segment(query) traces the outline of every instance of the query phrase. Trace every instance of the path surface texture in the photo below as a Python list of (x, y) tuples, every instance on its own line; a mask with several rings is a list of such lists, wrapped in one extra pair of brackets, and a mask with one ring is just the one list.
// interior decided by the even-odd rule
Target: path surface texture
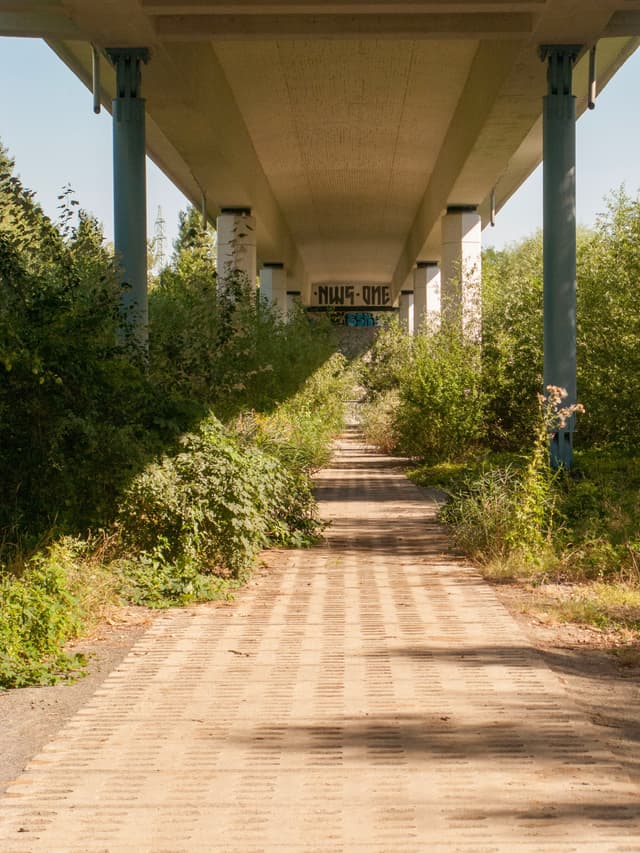
[(447, 544), (435, 521), (436, 506), (395, 468), (394, 460), (376, 455), (348, 434), (340, 441), (333, 465), (319, 477), (318, 492), (325, 517), (333, 520), (321, 547), (290, 553), (259, 574), (232, 605), (168, 612), (157, 621), (79, 713), (11, 786), (0, 804), (0, 851), (215, 851), (239, 853), (274, 851), (429, 853), (433, 851), (640, 851), (640, 792), (591, 725), (482, 579), (471, 569), (447, 555)]

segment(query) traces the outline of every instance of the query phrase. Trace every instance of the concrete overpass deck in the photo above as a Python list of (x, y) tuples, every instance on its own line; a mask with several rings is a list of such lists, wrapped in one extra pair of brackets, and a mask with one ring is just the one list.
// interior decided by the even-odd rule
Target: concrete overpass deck
[(143, 70), (148, 153), (197, 206), (205, 196), (211, 218), (225, 208), (249, 208), (255, 216), (258, 266), (265, 262), (283, 263), (289, 288), (310, 299), (312, 284), (331, 282), (388, 284), (395, 300), (418, 260), (442, 258), (441, 218), (449, 206), (475, 207), (487, 223), (493, 190), (498, 211), (542, 157), (542, 97), (546, 92), (545, 69), (537, 48), (544, 43), (580, 45), (574, 77), (578, 114), (587, 106), (589, 47), (598, 44), (596, 83), (601, 88), (636, 47), (640, 33), (640, 2), (633, 0), (341, 0), (337, 2), (246, 0), (233, 3), (209, 0), (0, 0), (0, 34), (44, 37), (74, 72), (91, 85), (93, 44), (101, 56), (100, 98), (109, 108), (117, 85), (106, 51), (115, 47), (149, 48), (150, 60)]
[[(115, 247), (123, 272), (122, 304), (144, 344), (148, 329), (145, 149), (192, 200), (203, 203), (204, 218), (217, 214), (219, 282), (224, 293), (229, 273), (246, 274), (251, 294), (261, 268), (261, 293), (286, 315), (294, 299), (323, 308), (323, 293), (336, 304), (369, 309), (365, 294), (379, 294), (375, 307), (385, 309), (398, 302), (407, 327), (432, 313), (474, 339), (480, 338), (481, 226), (544, 158), (544, 387), (564, 387), (568, 406), (576, 403), (576, 339), (575, 118), (640, 43), (640, 0), (338, 0), (334, 2), (287, 0), (103, 0), (0, 0), (0, 34), (43, 36), (78, 76), (93, 84), (96, 103), (113, 98)], [(551, 441), (553, 465), (572, 465), (573, 418)]]

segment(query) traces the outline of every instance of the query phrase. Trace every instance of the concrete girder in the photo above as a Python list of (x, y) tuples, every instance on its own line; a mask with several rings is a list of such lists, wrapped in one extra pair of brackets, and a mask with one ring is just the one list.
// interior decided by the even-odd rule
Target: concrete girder
[[(439, 228), (440, 218), (449, 203), (452, 190), (458, 175), (472, 152), (476, 137), (481, 131), (493, 103), (508, 76), (521, 45), (517, 43), (506, 42), (494, 44), (485, 42), (480, 44), (470, 70), (466, 87), (460, 98), (425, 193), (393, 276), (393, 294), (399, 291), (419, 256), (424, 253), (425, 241), (435, 228)], [(439, 239), (433, 247), (439, 256)]]
[(322, 13), (334, 15), (375, 14), (390, 14), (441, 13), (444, 8), (450, 13), (540, 11), (547, 0), (407, 0), (398, 0), (394, 3), (387, 0), (301, 0), (281, 0), (277, 2), (270, 0), (237, 0), (233, 3), (226, 0), (141, 0), (141, 4), (146, 13), (160, 15), (205, 15), (288, 14)]
[[(147, 134), (149, 155), (196, 207), (200, 207), (203, 191), (207, 197), (209, 217), (213, 220), (222, 207), (242, 205), (256, 209), (259, 259), (281, 256), (298, 281), (307, 281), (304, 265), (267, 180), (223, 72), (210, 46), (156, 45), (152, 50), (153, 61), (145, 68), (145, 91), (147, 107)], [(91, 79), (87, 66), (90, 49), (86, 44), (49, 41), (50, 46), (77, 74), (91, 88)], [(115, 78), (107, 67), (103, 76), (104, 104), (109, 109), (109, 95), (115, 84)], [(205, 74), (197, 66), (203, 52), (206, 56)]]
[[(578, 32), (580, 42), (587, 46), (596, 42), (600, 34), (605, 32), (617, 3), (613, 0), (565, 3), (560, 0), (550, 0), (545, 7), (533, 37), (522, 44), (520, 53), (514, 60), (513, 66), (475, 138), (468, 158), (461, 166), (451, 191), (444, 204), (472, 203), (478, 205), (484, 225), (489, 222), (491, 190), (496, 187), (496, 207), (498, 211), (540, 162), (542, 147), (542, 119), (539, 105), (546, 90), (545, 74), (537, 55), (536, 46), (543, 41), (556, 41), (556, 34), (563, 34), (566, 42), (572, 33)], [(640, 44), (640, 38), (606, 39), (598, 43), (598, 60), (597, 64), (598, 90), (603, 89), (615, 72)], [(578, 116), (587, 108), (588, 54), (586, 47), (574, 73)], [(439, 221), (435, 221), (416, 255), (433, 255), (439, 251)], [(514, 115), (522, 126), (529, 128), (514, 152), (512, 127)], [(522, 86), (522, 79), (529, 81), (526, 90)], [(567, 4), (576, 7), (567, 14)], [(640, 8), (640, 1), (631, 1)]]
[(440, 13), (403, 15), (393, 14), (359, 15), (347, 17), (339, 14), (323, 14), (245, 15), (162, 15), (155, 18), (156, 33), (165, 42), (267, 39), (349, 39), (366, 38), (389, 39), (519, 39), (533, 33), (536, 18), (530, 13)]
[[(224, 206), (250, 206), (256, 213), (259, 260), (283, 259), (295, 285), (305, 292), (310, 280), (390, 281), (393, 274), (396, 295), (419, 257), (439, 257), (440, 216), (449, 205), (474, 204), (484, 213), (491, 188), (497, 184), (498, 208), (541, 159), (540, 111), (545, 74), (535, 55), (539, 43), (578, 42), (588, 47), (598, 40), (598, 87), (602, 86), (638, 43), (635, 29), (640, 0), (367, 0), (236, 0), (19, 0), (0, 0), (0, 32), (46, 36), (75, 72), (90, 84), (91, 52), (89, 46), (149, 46), (153, 58), (145, 74), (149, 150), (153, 158), (198, 207), (203, 193), (209, 198), (211, 219)], [(206, 17), (208, 27), (242, 39), (181, 43), (162, 40), (157, 24), (175, 15), (193, 29)], [(578, 61), (575, 75), (580, 113), (583, 63)], [(271, 40), (255, 39), (286, 18)], [(111, 80), (105, 68), (103, 102), (111, 97)], [(74, 26), (75, 40), (63, 38), (62, 26)], [(282, 39), (285, 33), (314, 36), (313, 40)], [(478, 23), (476, 35), (492, 33), (495, 38), (469, 39)], [(634, 38), (602, 38), (619, 32), (634, 34)], [(531, 24), (521, 31), (511, 25), (525, 20)]]
[[(492, 187), (496, 185), (496, 209), (498, 213), (540, 162), (542, 147), (542, 116), (530, 110), (531, 128), (515, 152), (504, 161), (508, 164), (499, 172), (487, 163), (481, 164), (476, 160), (468, 164), (468, 169), (481, 168), (486, 177), (485, 190), (479, 209), (484, 223), (489, 221), (489, 195)], [(603, 90), (618, 69), (634, 52), (640, 43), (639, 37), (626, 38), (607, 38), (598, 42), (597, 53), (598, 92)], [(574, 91), (576, 95), (576, 106), (578, 117), (587, 109), (588, 58), (586, 54), (578, 62), (574, 70)], [(483, 146), (486, 151), (500, 144), (500, 126), (494, 129), (492, 140), (487, 139)], [(545, 86), (543, 81), (538, 84), (541, 98), (544, 93)], [(465, 179), (462, 175), (460, 179), (461, 185)]]
[(39, 38), (45, 31), (51, 38), (70, 39), (81, 38), (81, 32), (75, 23), (66, 16), (63, 9), (54, 9), (27, 13), (14, 11), (7, 12), (0, 10), (0, 32), (5, 36), (32, 38)]

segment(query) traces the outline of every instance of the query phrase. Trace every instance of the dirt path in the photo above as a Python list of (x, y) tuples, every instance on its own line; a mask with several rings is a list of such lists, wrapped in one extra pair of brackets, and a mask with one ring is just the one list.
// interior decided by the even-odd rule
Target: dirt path
[(324, 515), (333, 521), (323, 546), (274, 558), (231, 606), (194, 608), (162, 614), (90, 699), (29, 766), (0, 802), (0, 850), (5, 851), (278, 851), (423, 853), (427, 851), (640, 851), (640, 816), (635, 752), (617, 748), (613, 727), (600, 724), (567, 691), (569, 665), (535, 649), (526, 633), (477, 574), (447, 553), (447, 540), (435, 522), (435, 506), (395, 468), (395, 461), (369, 452), (353, 437), (343, 440), (333, 466), (321, 475), (318, 491)]

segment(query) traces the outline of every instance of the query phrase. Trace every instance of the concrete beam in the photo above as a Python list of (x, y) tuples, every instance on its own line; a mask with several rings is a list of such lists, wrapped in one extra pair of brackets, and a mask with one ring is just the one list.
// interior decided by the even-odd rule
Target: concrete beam
[(155, 18), (156, 35), (164, 41), (206, 41), (248, 39), (315, 39), (319, 38), (342, 39), (366, 38), (385, 39), (521, 39), (533, 33), (535, 18), (531, 13), (509, 13), (501, 12), (460, 14), (440, 13), (407, 15), (387, 14), (345, 16), (340, 14), (290, 15), (163, 15)]
[(39, 38), (46, 32), (51, 38), (70, 39), (82, 38), (80, 32), (76, 24), (66, 16), (65, 10), (46, 7), (41, 11), (34, 12), (30, 10), (26, 12), (5, 12), (0, 7), (0, 35), (12, 37)]
[(635, 37), (640, 36), (640, 10), (625, 10), (616, 12), (612, 17), (604, 32), (604, 37)]
[[(469, 157), (503, 85), (512, 69), (514, 61), (521, 47), (520, 43), (505, 42), (501, 43), (484, 43), (479, 46), (471, 68), (465, 89), (459, 101), (426, 190), (393, 275), (393, 294), (397, 294), (402, 288), (416, 261), (422, 252), (426, 240), (440, 220), (441, 215), (450, 203), (451, 191), (465, 163)], [(475, 204), (482, 199), (464, 199)]]
[[(153, 62), (145, 69), (145, 89), (147, 109), (147, 142), (149, 156), (197, 208), (201, 206), (202, 190), (206, 192), (210, 218), (214, 218), (221, 208), (237, 204), (256, 209), (258, 262), (280, 256), (296, 281), (306, 281), (307, 275), (304, 264), (268, 182), (224, 73), (208, 45), (191, 46), (174, 44), (169, 47), (157, 46), (153, 49)], [(91, 88), (91, 47), (84, 42), (50, 40), (49, 45), (86, 85)], [(103, 103), (108, 110), (116, 79), (106, 66), (103, 75)]]
[(141, 6), (147, 14), (181, 15), (270, 14), (394, 14), (439, 13), (444, 10), (448, 13), (511, 12), (539, 11), (544, 8), (546, 0), (414, 0), (395, 2), (387, 0), (317, 0), (279, 0), (239, 0), (232, 2), (225, 0), (141, 0)]

